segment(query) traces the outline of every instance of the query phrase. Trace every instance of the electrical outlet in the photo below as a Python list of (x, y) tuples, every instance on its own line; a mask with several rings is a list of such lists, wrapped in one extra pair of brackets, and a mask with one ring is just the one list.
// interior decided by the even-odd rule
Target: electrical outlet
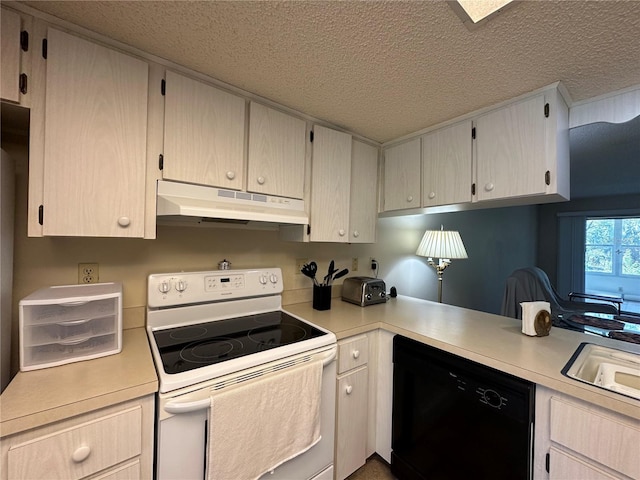
[(89, 284), (98, 283), (99, 279), (99, 263), (78, 263), (78, 284)]
[(371, 270), (377, 270), (378, 266), (378, 263), (376, 259), (372, 257), (370, 257), (369, 262), (370, 262), (370, 266)]
[(351, 271), (354, 272), (358, 271), (358, 258), (353, 256), (352, 261)]
[(309, 263), (308, 259), (304, 258), (299, 258), (297, 259), (296, 260), (296, 272), (297, 274), (301, 274), (301, 270), (305, 264)]

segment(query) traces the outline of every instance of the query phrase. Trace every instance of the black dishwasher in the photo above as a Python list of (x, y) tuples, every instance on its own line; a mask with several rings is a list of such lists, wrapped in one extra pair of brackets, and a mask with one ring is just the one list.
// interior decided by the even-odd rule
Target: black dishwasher
[(393, 341), (393, 390), (391, 471), (400, 480), (453, 480), (458, 479), (515, 480), (532, 478), (535, 384), (396, 334)]

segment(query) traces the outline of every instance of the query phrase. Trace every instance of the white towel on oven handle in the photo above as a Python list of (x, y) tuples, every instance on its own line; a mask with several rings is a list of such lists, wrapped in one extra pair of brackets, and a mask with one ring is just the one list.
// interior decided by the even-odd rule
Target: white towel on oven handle
[(254, 480), (285, 462), (303, 453), (320, 441), (320, 406), (323, 363), (319, 360), (307, 364), (286, 369), (278, 373), (226, 389), (212, 395), (209, 424), (207, 479), (212, 480)]

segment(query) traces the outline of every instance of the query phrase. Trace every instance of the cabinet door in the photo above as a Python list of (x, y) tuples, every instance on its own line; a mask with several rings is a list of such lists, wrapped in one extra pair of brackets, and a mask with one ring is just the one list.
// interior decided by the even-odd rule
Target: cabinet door
[(0, 45), (2, 62), (0, 80), (0, 95), (2, 99), (17, 103), (20, 99), (19, 83), (20, 67), (20, 36), (21, 20), (19, 14), (5, 9), (1, 9), (1, 43)]
[(546, 151), (544, 101), (544, 94), (536, 96), (493, 111), (477, 118), (476, 123), (476, 164), (477, 172), (476, 183), (477, 201), (541, 194), (545, 193)]
[(304, 175), (306, 140), (306, 123), (302, 120), (251, 101), (250, 110), (248, 165), (248, 180), (247, 189), (253, 192), (302, 199), (304, 194)]
[(351, 175), (349, 234), (349, 243), (375, 243), (378, 208), (378, 148), (353, 139)]
[(337, 428), (336, 455), (335, 459), (336, 479), (341, 480), (347, 477), (366, 462), (367, 424), (368, 392), (368, 369), (364, 367), (338, 379), (337, 388), (337, 410), (336, 414)]
[(314, 132), (312, 167), (311, 207), (310, 220), (311, 224), (310, 241), (347, 242), (349, 237), (348, 233), (350, 189), (352, 140), (351, 135), (315, 125)]
[(44, 144), (43, 235), (143, 237), (144, 233), (145, 184), (148, 83), (148, 64), (135, 58), (53, 29), (49, 29), (46, 68), (45, 136)]
[(472, 164), (472, 128), (471, 119), (426, 134), (422, 136), (423, 187), (422, 194), (422, 206), (426, 207), (471, 202)]
[(167, 71), (166, 75), (164, 145), (164, 158), (163, 179), (173, 180), (233, 189), (241, 189), (243, 185), (245, 115), (245, 100), (241, 98), (201, 82)]
[(395, 146), (386, 149), (384, 154), (385, 158), (384, 199), (384, 207), (385, 211), (420, 207), (420, 190), (421, 177), (420, 173), (421, 163), (420, 138), (416, 138), (408, 142)]

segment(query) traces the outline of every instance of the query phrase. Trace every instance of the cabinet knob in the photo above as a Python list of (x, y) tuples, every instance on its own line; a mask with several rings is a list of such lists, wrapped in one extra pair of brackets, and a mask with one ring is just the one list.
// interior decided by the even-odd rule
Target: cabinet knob
[(432, 192), (429, 193), (428, 196), (429, 199), (434, 199), (436, 195), (436, 193), (432, 191)]
[(82, 462), (88, 458), (91, 452), (91, 450), (89, 446), (84, 445), (79, 447), (74, 451), (72, 455), (72, 459), (75, 463), (79, 463)]
[(353, 235), (355, 238), (359, 237), (359, 231), (355, 230), (353, 233)]
[(358, 359), (360, 355), (360, 354), (359, 350), (354, 350), (352, 353), (352, 355), (354, 359)]
[(353, 387), (350, 385), (348, 385), (345, 389), (347, 395), (350, 395), (352, 393)]
[(263, 185), (265, 182), (265, 177), (259, 176), (257, 179), (257, 183), (261, 185)]
[(408, 197), (407, 195), (407, 202), (412, 202), (413, 200), (413, 196), (409, 195)]
[(345, 231), (344, 229), (340, 229), (338, 232), (339, 236), (341, 236), (341, 237), (345, 235)]
[(123, 216), (118, 218), (118, 225), (122, 227), (128, 227), (130, 224), (130, 218), (126, 216)]
[(227, 179), (232, 180), (235, 178), (235, 172), (233, 171), (227, 171), (226, 174)]
[(485, 186), (485, 190), (489, 192), (490, 190), (491, 192), (494, 188), (494, 184), (492, 183), (487, 183)]

